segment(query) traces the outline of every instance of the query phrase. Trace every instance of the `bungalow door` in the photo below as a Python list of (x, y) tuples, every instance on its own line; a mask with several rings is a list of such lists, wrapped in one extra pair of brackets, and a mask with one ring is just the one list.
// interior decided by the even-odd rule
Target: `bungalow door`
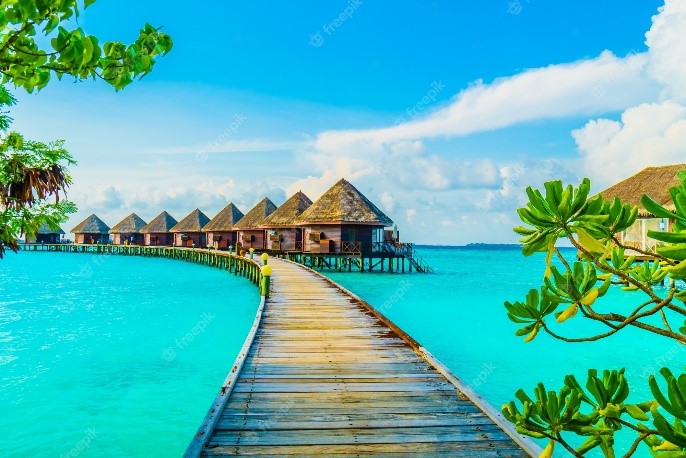
[(303, 235), (304, 229), (302, 228), (296, 228), (295, 231), (295, 250), (298, 251), (303, 251)]
[(349, 229), (348, 230), (348, 241), (353, 242), (357, 241), (357, 229), (355, 228), (351, 228)]
[[(354, 253), (360, 251), (357, 242), (357, 228), (348, 228), (347, 231), (347, 238), (346, 236), (347, 241), (342, 243), (342, 251), (348, 253)], [(345, 232), (341, 235), (344, 236)], [(345, 231), (345, 229), (342, 230)]]

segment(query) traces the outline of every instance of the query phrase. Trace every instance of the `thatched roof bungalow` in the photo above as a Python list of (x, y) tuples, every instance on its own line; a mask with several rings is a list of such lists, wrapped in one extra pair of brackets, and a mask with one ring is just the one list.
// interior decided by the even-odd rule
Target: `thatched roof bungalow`
[(268, 243), (267, 248), (276, 251), (302, 251), (303, 247), (303, 238), (304, 228), (297, 226), (296, 219), (314, 203), (302, 192), (298, 191), (266, 218), (259, 225), (267, 231), (268, 239)]
[(109, 243), (109, 232), (110, 228), (98, 217), (94, 214), (92, 214), (85, 219), (71, 230), (75, 237), (74, 244), (105, 244)]
[(195, 209), (169, 231), (174, 234), (174, 245), (182, 247), (196, 247), (201, 248), (206, 246), (206, 235), (201, 229), (211, 220), (201, 210)]
[(219, 249), (226, 249), (230, 246), (235, 246), (238, 239), (238, 231), (233, 228), (235, 224), (245, 216), (235, 205), (231, 202), (206, 224), (202, 229), (207, 235), (207, 246)]
[(656, 217), (645, 210), (641, 204), (641, 197), (646, 194), (659, 203), (669, 209), (674, 210), (669, 189), (680, 183), (677, 173), (686, 169), (686, 164), (673, 165), (645, 168), (638, 173), (614, 185), (599, 193), (605, 200), (611, 200), (617, 197), (623, 202), (639, 206), (639, 217), (634, 225), (620, 235), (623, 244), (654, 252), (657, 242), (647, 237), (647, 232), (651, 230), (662, 231), (669, 231), (672, 223), (670, 220)]
[(174, 236), (171, 232), (171, 229), (178, 224), (178, 221), (167, 212), (163, 211), (149, 223), (147, 225), (140, 229), (140, 231), (144, 236), (144, 245), (149, 246), (169, 246), (174, 244)]
[(61, 243), (61, 239), (65, 232), (60, 228), (55, 229), (51, 229), (47, 224), (42, 224), (34, 237), (26, 237), (25, 242), (27, 243), (50, 244), (56, 244)]
[(265, 197), (249, 211), (234, 226), (238, 231), (239, 242), (242, 248), (246, 249), (253, 248), (262, 250), (266, 248), (266, 243), (265, 230), (259, 226), (266, 218), (278, 208), (269, 198)]
[(135, 213), (132, 213), (115, 225), (109, 232), (109, 233), (113, 235), (113, 245), (143, 245), (144, 237), (140, 230), (148, 224)]
[(315, 202), (296, 219), (296, 224), (305, 227), (305, 238), (304, 251), (308, 252), (323, 253), (368, 254), (381, 250), (384, 236), (384, 228), (392, 226), (394, 222), (369, 200), (361, 192), (345, 179), (341, 179), (328, 190)]

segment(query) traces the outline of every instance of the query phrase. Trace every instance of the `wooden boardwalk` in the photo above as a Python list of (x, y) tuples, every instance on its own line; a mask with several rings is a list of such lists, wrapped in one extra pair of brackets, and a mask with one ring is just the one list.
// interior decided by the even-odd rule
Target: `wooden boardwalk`
[(235, 365), (186, 453), (186, 457), (242, 455), (274, 456), (283, 455), (331, 455), (344, 456), (373, 455), (394, 456), (515, 457), (536, 456), (541, 451), (535, 444), (518, 436), (493, 408), (461, 382), (406, 334), (358, 298), (310, 270), (283, 260), (269, 259), (273, 269), (271, 297), (262, 303), (255, 324)]

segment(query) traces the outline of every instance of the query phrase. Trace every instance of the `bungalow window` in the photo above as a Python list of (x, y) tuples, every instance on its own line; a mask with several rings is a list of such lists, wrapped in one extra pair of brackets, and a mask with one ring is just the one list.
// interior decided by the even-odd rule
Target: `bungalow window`
[(646, 250), (653, 251), (658, 243), (654, 240), (648, 237), (648, 231), (669, 231), (669, 220), (660, 218), (638, 218), (635, 223), (622, 234), (622, 241), (626, 246), (639, 248)]
[(383, 242), (383, 228), (372, 228), (372, 242), (375, 244)]

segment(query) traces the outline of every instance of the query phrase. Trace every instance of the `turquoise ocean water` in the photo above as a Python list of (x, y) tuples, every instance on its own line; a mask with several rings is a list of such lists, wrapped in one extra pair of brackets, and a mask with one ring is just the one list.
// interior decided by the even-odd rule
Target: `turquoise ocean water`
[[(665, 366), (681, 373), (686, 365), (686, 348), (668, 339), (631, 328), (598, 342), (580, 343), (565, 343), (540, 334), (532, 343), (525, 343), (513, 334), (517, 327), (507, 318), (503, 301), (523, 301), (529, 289), (540, 287), (544, 268), (544, 255), (523, 257), (518, 247), (474, 246), (469, 247), (420, 247), (419, 252), (437, 272), (427, 275), (326, 273), (331, 277), (375, 306), (429, 350), (463, 380), (477, 390), (497, 408), (513, 399), (517, 389), (524, 388), (531, 397), (536, 383), (543, 382), (549, 390), (562, 388), (565, 374), (575, 374), (580, 383), (585, 384), (588, 369), (619, 369), (626, 366), (626, 374), (634, 395), (630, 399), (639, 402), (652, 398), (647, 383), (647, 377)], [(610, 310), (627, 313), (644, 300), (642, 296), (627, 294), (614, 287), (595, 305), (598, 311)], [(567, 336), (586, 336), (603, 329), (577, 317), (559, 325), (553, 324), (553, 329)], [(635, 457), (651, 456), (646, 447), (642, 445)], [(576, 251), (564, 250), (567, 259), (573, 260)]]
[[(0, 261), (0, 429), (0, 456), (66, 456), (73, 451), (86, 456), (179, 456), (197, 427), (238, 352), (252, 322), (258, 301), (258, 291), (245, 280), (218, 270), (177, 261), (78, 254), (20, 253)], [(665, 365), (681, 371), (686, 359), (684, 350), (669, 340), (630, 330), (597, 343), (567, 344), (541, 335), (528, 345), (514, 335), (515, 326), (507, 319), (502, 301), (522, 299), (530, 287), (540, 285), (543, 257), (524, 258), (518, 249), (498, 247), (445, 248), (425, 247), (419, 251), (437, 271), (430, 275), (326, 273), (385, 313), (497, 407), (510, 400), (517, 389), (523, 386), (529, 393), (538, 380), (557, 390), (568, 372), (585, 379), (586, 368), (626, 368), (638, 401), (649, 396), (645, 377)], [(578, 318), (556, 328), (574, 335), (589, 331)], [(626, 295), (611, 290), (612, 303), (620, 310), (632, 306)]]
[(232, 364), (252, 323), (259, 301), (258, 290), (243, 279), (215, 269), (172, 260), (79, 254), (41, 253), (19, 253), (0, 261), (0, 456), (5, 457), (174, 457), (182, 454), (200, 423)]

